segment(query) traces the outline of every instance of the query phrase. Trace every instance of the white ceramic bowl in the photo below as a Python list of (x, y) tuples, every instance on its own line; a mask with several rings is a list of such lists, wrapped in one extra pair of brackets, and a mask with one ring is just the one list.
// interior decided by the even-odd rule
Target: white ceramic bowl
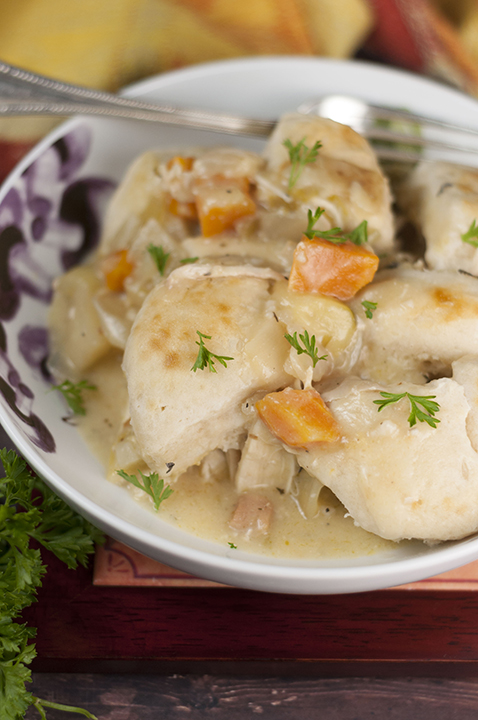
[[(283, 561), (239, 552), (189, 535), (163, 522), (160, 517), (135, 503), (127, 491), (106, 481), (101, 467), (72, 426), (60, 420), (65, 411), (58, 393), (50, 393), (42, 372), (47, 351), (46, 316), (52, 279), (97, 244), (104, 206), (112, 187), (119, 181), (129, 162), (142, 151), (156, 146), (231, 143), (258, 150), (261, 141), (135, 122), (97, 118), (75, 118), (62, 125), (41, 142), (10, 175), (0, 192), (0, 329), (0, 422), (24, 456), (58, 494), (107, 533), (147, 555), (191, 573), (228, 584), (267, 591), (318, 594), (364, 591), (415, 581), (478, 559), (478, 537), (431, 547), (419, 544), (398, 545), (390, 553), (337, 561)], [(159, 76), (127, 89), (126, 95), (190, 107), (215, 109), (269, 119), (298, 107), (303, 101), (325, 93), (355, 94), (371, 101), (386, 103), (478, 128), (478, 103), (465, 95), (420, 77), (366, 63), (286, 57), (237, 60), (208, 64)]]

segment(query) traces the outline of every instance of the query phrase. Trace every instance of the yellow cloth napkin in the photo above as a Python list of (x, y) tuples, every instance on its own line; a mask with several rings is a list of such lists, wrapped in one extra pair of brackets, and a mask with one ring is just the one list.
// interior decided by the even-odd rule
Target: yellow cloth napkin
[[(164, 71), (201, 62), (242, 56), (276, 54), (311, 54), (347, 57), (354, 53), (371, 29), (373, 16), (366, 0), (234, 0), (0, 0), (0, 58), (11, 64), (70, 82), (113, 91), (131, 82)], [(58, 121), (42, 118), (4, 119), (0, 120), (0, 139), (16, 142), (32, 142), (44, 134)]]

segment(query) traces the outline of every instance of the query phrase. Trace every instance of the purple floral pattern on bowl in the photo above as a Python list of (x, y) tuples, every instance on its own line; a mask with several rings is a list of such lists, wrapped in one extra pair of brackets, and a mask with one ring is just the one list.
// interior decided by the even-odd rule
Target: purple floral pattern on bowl
[[(48, 334), (45, 325), (32, 323), (27, 320), (19, 327), (18, 318), (24, 304), (29, 302), (49, 304), (52, 294), (52, 283), (55, 276), (82, 261), (98, 244), (101, 231), (101, 209), (114, 188), (114, 183), (107, 178), (82, 176), (81, 173), (91, 148), (92, 132), (86, 124), (78, 124), (75, 128), (54, 142), (37, 157), (12, 184), (0, 205), (0, 395), (18, 423), (22, 424), (31, 441), (45, 452), (55, 452), (56, 444), (51, 432), (33, 410), (35, 394), (22, 380), (12, 361), (11, 354), (14, 344), (24, 361), (32, 370), (35, 376), (44, 381), (50, 381), (47, 365), (48, 349)], [(9, 332), (10, 323), (15, 319), (15, 331)]]

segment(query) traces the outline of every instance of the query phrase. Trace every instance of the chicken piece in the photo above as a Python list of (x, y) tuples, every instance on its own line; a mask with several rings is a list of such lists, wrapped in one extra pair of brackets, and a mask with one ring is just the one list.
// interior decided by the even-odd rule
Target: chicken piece
[(107, 209), (99, 254), (106, 255), (128, 248), (131, 243), (131, 239), (135, 236), (141, 225), (141, 219), (147, 209), (152, 197), (159, 197), (161, 190), (161, 179), (157, 171), (160, 160), (160, 154), (151, 151), (143, 154), (130, 165), (120, 185), (116, 191)]
[[(239, 448), (242, 436), (250, 423), (250, 416), (241, 410), (242, 403), (256, 395), (261, 395), (290, 383), (292, 378), (283, 370), (289, 347), (283, 336), (283, 329), (269, 309), (271, 286), (282, 277), (270, 270), (247, 266), (233, 267), (202, 265), (188, 265), (176, 270), (149, 294), (137, 316), (127, 343), (123, 365), (127, 377), (132, 423), (143, 456), (150, 467), (163, 474), (167, 463), (174, 462), (174, 476), (197, 464), (213, 449)], [(198, 358), (207, 351), (213, 353), (214, 370), (197, 368)], [(228, 358), (223, 366), (216, 356)]]
[[(370, 243), (376, 253), (389, 252), (393, 247), (393, 220), (389, 185), (368, 142), (349, 127), (316, 116), (294, 113), (283, 116), (270, 138), (263, 154), (267, 162), (266, 170), (262, 174), (269, 183), (265, 185), (258, 176), (258, 198), (267, 205), (276, 205), (279, 194), (292, 199), (302, 207), (302, 214), (308, 207), (314, 211), (319, 206), (326, 210), (317, 225), (317, 229), (328, 229), (336, 225), (349, 233), (363, 221), (367, 219)], [(288, 150), (284, 145), (284, 140), (290, 140), (293, 146), (303, 140), (310, 149), (317, 140), (322, 143), (315, 161), (305, 165), (292, 189), (287, 190), (291, 168)], [(273, 185), (279, 186), (274, 194)]]
[[(180, 215), (170, 212), (171, 190), (174, 186), (176, 169), (172, 169), (167, 182), (160, 172), (161, 168), (166, 168), (166, 163), (162, 163), (163, 157), (159, 152), (149, 151), (137, 158), (130, 166), (111, 200), (106, 212), (103, 231), (99, 249), (99, 256), (108, 256), (115, 252), (130, 249), (142, 227), (151, 219), (160, 224), (163, 230), (176, 240), (182, 240), (188, 234), (188, 224)], [(182, 172), (189, 177), (189, 185), (192, 181), (192, 172)], [(195, 200), (189, 189), (185, 198)], [(175, 199), (180, 200), (182, 195)]]
[(62, 378), (79, 379), (80, 375), (108, 353), (111, 348), (103, 330), (101, 321), (94, 302), (95, 295), (103, 287), (92, 266), (78, 266), (55, 280), (53, 300), (49, 310), (50, 349), (49, 366), (54, 375)]
[(263, 158), (255, 153), (238, 148), (229, 147), (217, 148), (204, 150), (199, 154), (195, 161), (193, 171), (195, 180), (202, 180), (211, 178), (215, 176), (222, 176), (229, 179), (246, 179), (250, 182), (254, 179), (259, 169), (264, 163)]
[(337, 369), (343, 372), (353, 366), (360, 349), (360, 337), (356, 330), (356, 323), (354, 314), (346, 304), (332, 297), (315, 293), (295, 292), (288, 289), (288, 282), (275, 283), (273, 293), (275, 314), (286, 326), (288, 334), (292, 337), (297, 336), (299, 340), (307, 332), (310, 339), (315, 338), (318, 360), (314, 369), (311, 357), (306, 353), (299, 354), (295, 348), (291, 346), (289, 360), (288, 371), (308, 386), (311, 381), (317, 382)]
[(461, 238), (462, 234), (466, 234), (473, 222), (478, 221), (478, 170), (440, 163), (420, 163), (402, 188), (400, 200), (423, 233), (426, 243), (425, 259), (430, 268), (439, 270), (460, 269), (476, 275), (478, 271), (478, 252), (476, 242), (476, 236), (471, 238), (472, 243), (466, 242)]
[(97, 312), (102, 331), (105, 337), (113, 347), (117, 347), (124, 350), (129, 333), (136, 313), (134, 309), (130, 307), (124, 294), (111, 292), (105, 288), (101, 288), (94, 296), (94, 305)]
[[(476, 329), (478, 318), (478, 281), (474, 278), (453, 272), (424, 271), (407, 267), (379, 272), (373, 283), (369, 285), (350, 302), (356, 314), (363, 345), (356, 372), (363, 377), (387, 383), (397, 382), (404, 379), (420, 383), (431, 377), (449, 374), (452, 362), (466, 354), (478, 355), (478, 336)], [(377, 303), (371, 318), (366, 317), (363, 302)]]
[[(348, 378), (334, 390), (324, 394), (324, 399), (340, 425), (344, 437), (340, 443), (318, 445), (296, 453), (299, 464), (333, 491), (345, 506), (357, 525), (384, 538), (396, 541), (414, 538), (430, 541), (441, 541), (461, 538), (478, 530), (478, 455), (468, 436), (467, 419), (471, 413), (477, 414), (477, 406), (470, 406), (463, 387), (453, 378), (441, 378), (423, 386), (405, 382), (391, 386), (376, 384), (356, 378)], [(393, 393), (409, 393), (415, 396), (433, 396), (440, 407), (434, 417), (439, 421), (436, 427), (420, 421), (410, 428), (408, 420), (412, 407), (407, 396), (386, 406), (380, 411), (375, 401), (383, 399), (380, 395), (383, 391)]]
[(220, 481), (225, 479), (229, 479), (229, 472), (226, 453), (219, 449), (215, 449), (206, 456), (201, 463), (199, 470), (201, 478), (205, 483), (211, 483)]
[(289, 290), (297, 292), (319, 293), (337, 298), (341, 300), (349, 300), (363, 287), (371, 282), (377, 270), (379, 261), (378, 256), (367, 250), (348, 241), (342, 244), (335, 244), (324, 239), (319, 238), (311, 240), (304, 236), (296, 248), (289, 280)]
[(269, 487), (277, 488), (286, 492), (290, 491), (292, 480), (299, 470), (294, 456), (287, 452), (277, 438), (272, 435), (260, 419), (252, 426), (246, 441), (235, 477), (236, 488), (240, 493), (253, 489)]
[(266, 497), (255, 493), (248, 492), (241, 495), (229, 523), (230, 527), (242, 535), (246, 540), (264, 537), (268, 534), (273, 515), (273, 510), (272, 505)]
[[(302, 469), (296, 480), (296, 486), (293, 492), (299, 510), (304, 517), (309, 520), (313, 519), (319, 512), (319, 497), (324, 487), (320, 481), (309, 475), (306, 471)], [(335, 499), (337, 503), (339, 502)]]

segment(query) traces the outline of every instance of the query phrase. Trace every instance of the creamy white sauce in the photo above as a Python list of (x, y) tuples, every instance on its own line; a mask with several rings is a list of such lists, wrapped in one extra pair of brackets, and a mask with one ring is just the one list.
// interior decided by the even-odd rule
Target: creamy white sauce
[[(276, 489), (260, 490), (272, 502), (274, 510), (270, 533), (263, 539), (246, 539), (228, 525), (239, 495), (229, 478), (205, 483), (196, 468), (192, 468), (175, 482), (173, 494), (160, 506), (159, 515), (162, 519), (188, 532), (222, 545), (232, 543), (244, 551), (281, 558), (300, 558), (305, 559), (367, 556), (394, 548), (395, 543), (384, 540), (355, 526), (353, 520), (332, 493), (325, 487), (320, 492), (317, 515), (311, 519), (304, 519), (291, 495), (279, 493)], [(111, 461), (111, 448), (117, 437), (127, 402), (127, 388), (121, 366), (121, 353), (112, 352), (88, 373), (88, 380), (99, 389), (84, 394), (86, 414), (77, 418), (78, 430), (107, 471)], [(154, 511), (150, 498), (132, 486), (126, 485), (133, 499)], [(118, 483), (124, 482), (113, 474), (111, 480)]]

